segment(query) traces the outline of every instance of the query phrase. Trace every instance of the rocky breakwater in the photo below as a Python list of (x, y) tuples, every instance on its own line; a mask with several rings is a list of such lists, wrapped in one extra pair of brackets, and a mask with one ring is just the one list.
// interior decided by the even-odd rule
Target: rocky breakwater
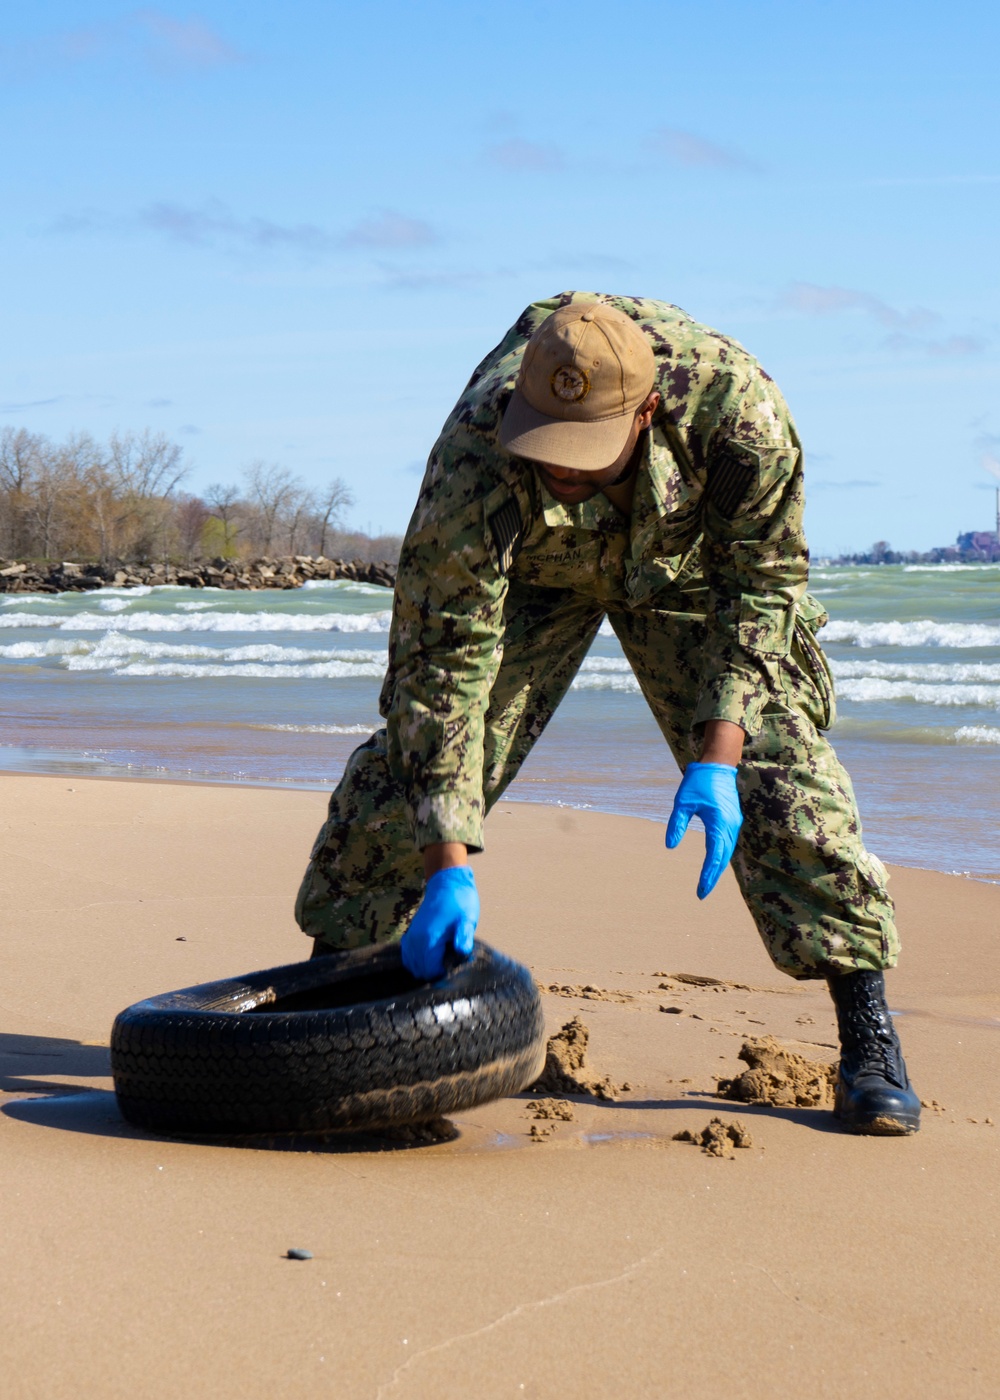
[(162, 585), (217, 588), (233, 590), (294, 589), (308, 581), (342, 579), (394, 588), (396, 571), (395, 564), (337, 560), (306, 556), (262, 558), (247, 562), (219, 559), (185, 565), (112, 562), (38, 564), (0, 560), (0, 592), (51, 593)]

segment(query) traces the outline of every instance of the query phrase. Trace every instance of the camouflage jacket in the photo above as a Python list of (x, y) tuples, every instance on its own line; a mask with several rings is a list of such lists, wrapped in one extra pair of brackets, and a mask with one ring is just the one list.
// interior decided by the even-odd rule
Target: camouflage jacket
[[(474, 373), (432, 450), (400, 559), (381, 712), (387, 721), (391, 768), (406, 790), (417, 846), (454, 840), (481, 847), (484, 720), (502, 649), (508, 581), (584, 592), (609, 606), (705, 614), (710, 628), (694, 725), (719, 717), (755, 733), (773, 680), (774, 660), (788, 654), (796, 607), (808, 582), (808, 556), (803, 530), (802, 456), (794, 425), (776, 385), (739, 343), (695, 322), (679, 308), (658, 301), (575, 292), (532, 304)], [(568, 302), (605, 300), (636, 319), (653, 342), (661, 402), (645, 440), (630, 522), (601, 494), (580, 505), (561, 505), (547, 493), (531, 465), (500, 448), (498, 432), (528, 337), (546, 316)]]

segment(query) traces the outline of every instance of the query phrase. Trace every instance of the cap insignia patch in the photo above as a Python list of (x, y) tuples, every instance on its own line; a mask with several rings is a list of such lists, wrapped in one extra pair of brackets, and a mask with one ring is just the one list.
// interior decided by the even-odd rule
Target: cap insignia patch
[(572, 365), (561, 365), (553, 374), (550, 382), (552, 394), (565, 403), (574, 403), (582, 401), (590, 391), (590, 380), (585, 372)]

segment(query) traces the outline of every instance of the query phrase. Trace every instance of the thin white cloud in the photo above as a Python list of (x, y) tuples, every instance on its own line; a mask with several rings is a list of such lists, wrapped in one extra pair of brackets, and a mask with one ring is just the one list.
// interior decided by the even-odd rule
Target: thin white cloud
[(482, 129), (495, 136), (505, 133), (512, 133), (517, 130), (519, 123), (518, 113), (509, 108), (497, 108), (486, 114), (481, 123)]
[(803, 282), (794, 282), (777, 299), (778, 308), (812, 316), (821, 317), (847, 313), (860, 313), (879, 326), (890, 332), (881, 342), (883, 348), (898, 353), (918, 352), (940, 358), (962, 358), (982, 353), (988, 348), (989, 340), (979, 335), (961, 334), (933, 337), (928, 333), (943, 320), (939, 314), (919, 306), (902, 311), (869, 292), (834, 285), (826, 286)]
[(886, 348), (898, 353), (917, 351), (941, 358), (961, 358), (983, 353), (989, 344), (985, 338), (971, 335), (954, 335), (940, 339), (928, 339), (901, 333), (894, 333), (886, 338), (883, 343)]
[(0, 403), (0, 413), (16, 413), (30, 409), (49, 406), (65, 401), (68, 395), (59, 395), (53, 397), (40, 400), (21, 402), (12, 402)]
[(311, 224), (283, 224), (261, 217), (238, 217), (219, 201), (210, 201), (198, 208), (164, 201), (153, 204), (140, 211), (136, 221), (139, 226), (164, 235), (176, 241), (197, 245), (207, 245), (220, 241), (257, 249), (286, 249), (314, 254), (330, 251), (339, 241), (326, 230)]
[(314, 256), (359, 250), (398, 251), (418, 249), (441, 241), (436, 231), (425, 221), (388, 209), (339, 233), (312, 223), (287, 223), (260, 216), (238, 216), (221, 200), (209, 200), (198, 206), (165, 200), (150, 204), (131, 217), (114, 216), (95, 209), (64, 215), (47, 230), (59, 236), (98, 232), (125, 233), (140, 231), (151, 232), (178, 243), (231, 250), (284, 251)]
[(953, 335), (943, 340), (928, 342), (925, 348), (933, 355), (947, 357), (961, 357), (983, 353), (987, 347), (987, 342), (985, 338), (972, 335)]
[(760, 170), (759, 165), (741, 152), (735, 149), (719, 145), (690, 131), (662, 126), (648, 138), (647, 144), (651, 149), (685, 167), (747, 172)]
[(248, 56), (196, 15), (182, 21), (152, 6), (130, 10), (116, 20), (90, 26), (56, 31), (37, 39), (0, 47), (0, 56), (15, 73), (22, 76), (40, 70), (104, 62), (140, 63), (158, 70), (213, 69), (246, 62)]
[(824, 286), (803, 282), (795, 282), (779, 296), (779, 307), (810, 315), (821, 316), (850, 311), (861, 311), (886, 328), (899, 332), (914, 331), (926, 328), (941, 320), (937, 314), (919, 307), (904, 312), (898, 310), (879, 298), (866, 292), (839, 286)]
[(555, 147), (537, 143), (520, 138), (513, 137), (487, 148), (485, 155), (489, 163), (511, 172), (550, 173), (562, 170), (566, 163), (563, 154)]
[(145, 31), (145, 41), (151, 56), (186, 66), (208, 68), (245, 62), (246, 56), (201, 20), (196, 18), (180, 21), (153, 8), (135, 10), (130, 18), (140, 31)]
[(402, 214), (397, 211), (385, 209), (376, 216), (360, 221), (341, 238), (343, 247), (354, 248), (388, 250), (409, 249), (431, 245), (441, 240), (435, 230), (425, 221)]

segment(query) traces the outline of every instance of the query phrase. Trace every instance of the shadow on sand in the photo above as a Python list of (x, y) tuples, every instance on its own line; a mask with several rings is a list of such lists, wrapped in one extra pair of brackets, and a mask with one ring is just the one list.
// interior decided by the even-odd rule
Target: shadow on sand
[(61, 1038), (0, 1033), (0, 1091), (10, 1094), (25, 1094), (33, 1096), (9, 1101), (0, 1109), (7, 1117), (41, 1127), (126, 1140), (171, 1141), (216, 1147), (288, 1152), (365, 1153), (410, 1150), (454, 1141), (459, 1130), (447, 1119), (379, 1132), (234, 1136), (162, 1136), (130, 1125), (122, 1118), (112, 1089), (63, 1082), (63, 1077), (81, 1079), (111, 1078), (109, 1048)]
[(76, 1093), (79, 1086), (65, 1085), (51, 1080), (52, 1075), (87, 1079), (111, 1076), (108, 1046), (87, 1044), (69, 1039), (22, 1034), (0, 1033), (0, 1091), (8, 1093), (37, 1092), (47, 1094)]
[[(6, 1102), (0, 1111), (12, 1119), (56, 1130), (128, 1140), (171, 1141), (215, 1147), (270, 1151), (350, 1154), (404, 1151), (458, 1142), (460, 1130), (448, 1119), (378, 1132), (233, 1136), (192, 1135), (167, 1137), (134, 1127), (122, 1118), (112, 1089), (67, 1080), (110, 1079), (109, 1048), (62, 1038), (0, 1033), (0, 1092), (32, 1096)], [(673, 1110), (712, 1116), (737, 1115), (745, 1119), (778, 1118), (821, 1133), (841, 1132), (828, 1110), (752, 1105), (718, 1099), (699, 1090), (680, 1097), (599, 1101), (573, 1095), (570, 1102), (607, 1109), (613, 1117), (623, 1111)], [(472, 1125), (461, 1125), (467, 1148), (515, 1145), (506, 1134), (478, 1133)], [(620, 1136), (613, 1128), (610, 1134), (587, 1134), (596, 1140), (616, 1139)], [(517, 1101), (529, 1105), (537, 1096), (522, 1094)]]

